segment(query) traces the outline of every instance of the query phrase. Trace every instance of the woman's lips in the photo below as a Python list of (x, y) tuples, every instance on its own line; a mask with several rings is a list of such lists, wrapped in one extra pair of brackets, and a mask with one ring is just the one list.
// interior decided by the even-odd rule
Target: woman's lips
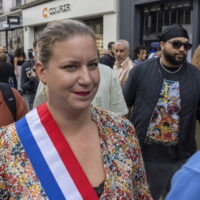
[(90, 91), (86, 91), (88, 92), (74, 92), (76, 95), (81, 96), (88, 96), (90, 93)]

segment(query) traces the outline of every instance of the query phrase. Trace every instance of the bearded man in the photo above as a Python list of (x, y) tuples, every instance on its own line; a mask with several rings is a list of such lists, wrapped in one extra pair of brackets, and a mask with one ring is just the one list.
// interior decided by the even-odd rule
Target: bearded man
[(186, 58), (188, 51), (192, 46), (189, 42), (188, 32), (180, 25), (174, 24), (164, 29), (160, 37), (160, 45), (162, 53), (161, 57), (152, 59), (138, 65), (131, 70), (123, 91), (127, 105), (132, 112), (130, 114), (130, 120), (135, 127), (141, 146), (147, 174), (147, 178), (153, 198), (154, 200), (158, 200), (162, 194), (168, 190), (172, 175), (176, 172), (185, 161), (196, 151), (195, 137), (195, 125), (196, 119), (200, 120), (200, 71), (195, 67), (187, 62)]

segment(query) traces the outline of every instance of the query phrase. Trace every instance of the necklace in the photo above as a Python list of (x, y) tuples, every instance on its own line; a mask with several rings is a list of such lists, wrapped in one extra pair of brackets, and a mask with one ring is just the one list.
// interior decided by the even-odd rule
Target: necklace
[(173, 71), (171, 71), (167, 69), (166, 68), (161, 61), (161, 58), (160, 61), (161, 66), (163, 69), (165, 71), (172, 74), (179, 72), (182, 68), (183, 64), (181, 64), (177, 70)]

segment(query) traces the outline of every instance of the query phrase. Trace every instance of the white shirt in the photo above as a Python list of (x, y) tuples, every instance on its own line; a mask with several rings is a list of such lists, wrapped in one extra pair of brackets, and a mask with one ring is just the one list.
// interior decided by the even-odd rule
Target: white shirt
[(99, 64), (100, 78), (100, 82), (99, 87), (94, 99), (93, 98), (92, 104), (95, 106), (117, 113), (121, 115), (124, 115), (128, 113), (128, 111), (124, 98), (122, 91), (122, 89), (120, 85), (116, 75), (112, 69), (108, 66), (101, 64)]

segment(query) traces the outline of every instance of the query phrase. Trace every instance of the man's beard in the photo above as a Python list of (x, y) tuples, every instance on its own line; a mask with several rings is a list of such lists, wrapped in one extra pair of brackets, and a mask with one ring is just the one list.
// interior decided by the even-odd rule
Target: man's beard
[(183, 53), (183, 58), (181, 60), (177, 60), (176, 57), (176, 55), (179, 55), (177, 54), (171, 55), (164, 47), (163, 52), (163, 54), (166, 60), (170, 63), (174, 65), (179, 65), (183, 63), (183, 61), (184, 63), (186, 59), (186, 55), (184, 54)]

